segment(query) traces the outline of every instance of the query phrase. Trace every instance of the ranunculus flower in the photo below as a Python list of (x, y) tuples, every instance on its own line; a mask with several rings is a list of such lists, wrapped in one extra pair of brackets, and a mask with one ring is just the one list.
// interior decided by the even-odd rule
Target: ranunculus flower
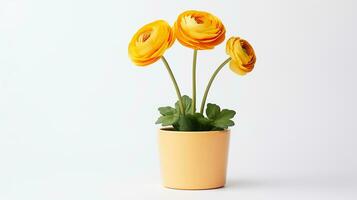
[(158, 20), (144, 26), (138, 30), (132, 38), (129, 44), (128, 50), (129, 56), (133, 63), (139, 66), (145, 66), (153, 63), (157, 61), (164, 54), (165, 50), (172, 46), (173, 42), (174, 42), (175, 38), (173, 31), (170, 25), (166, 21), (162, 20)]
[(176, 37), (181, 44), (187, 47), (198, 50), (213, 49), (217, 45), (224, 41), (225, 37), (225, 28), (220, 19), (210, 13), (201, 11), (190, 10), (182, 13), (178, 16), (177, 20), (174, 25), (174, 30)]
[(231, 58), (230, 65), (230, 69), (236, 73), (240, 75), (244, 75), (252, 71), (254, 67), (256, 60), (256, 56), (254, 51), (251, 45), (245, 40), (238, 37), (232, 37), (227, 41), (226, 48), (226, 52)]

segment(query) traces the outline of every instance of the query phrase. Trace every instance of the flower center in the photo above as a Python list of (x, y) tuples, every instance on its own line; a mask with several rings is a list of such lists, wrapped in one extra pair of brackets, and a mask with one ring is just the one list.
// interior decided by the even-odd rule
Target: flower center
[(189, 27), (194, 27), (198, 25), (199, 24), (203, 24), (204, 22), (202, 18), (203, 17), (198, 16), (194, 16), (190, 15), (189, 16), (185, 16), (184, 19), (184, 23)]
[(251, 48), (248, 43), (244, 40), (241, 40), (241, 46), (243, 50), (243, 51), (246, 55), (251, 56), (252, 53)]
[(145, 42), (149, 39), (151, 35), (151, 31), (147, 31), (149, 32), (145, 32), (141, 34), (138, 38), (138, 42), (144, 43)]
[(196, 17), (193, 17), (197, 24), (203, 24), (204, 22), (202, 18), (203, 17), (198, 16), (194, 16)]

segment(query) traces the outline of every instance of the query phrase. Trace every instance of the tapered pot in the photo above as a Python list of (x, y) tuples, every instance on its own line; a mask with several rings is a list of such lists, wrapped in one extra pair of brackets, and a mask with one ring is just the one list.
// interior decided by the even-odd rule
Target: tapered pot
[(226, 181), (226, 176), (228, 156), (230, 132), (229, 130), (217, 131), (198, 131), (193, 132), (175, 131), (168, 129), (160, 129), (158, 135), (159, 150), (161, 167), (162, 182), (165, 187), (176, 189), (186, 189), (190, 190), (209, 189), (219, 188), (224, 186)]

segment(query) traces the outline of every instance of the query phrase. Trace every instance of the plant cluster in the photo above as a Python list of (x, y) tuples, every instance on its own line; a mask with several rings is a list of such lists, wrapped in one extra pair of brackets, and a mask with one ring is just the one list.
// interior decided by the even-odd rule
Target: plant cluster
[[(207, 12), (193, 10), (189, 10), (180, 14), (172, 28), (165, 20), (158, 20), (145, 25), (135, 33), (129, 44), (128, 50), (129, 56), (133, 63), (138, 66), (147, 66), (161, 59), (165, 66), (175, 88), (178, 100), (173, 107), (170, 106), (160, 107), (159, 111), (161, 115), (155, 123), (165, 126), (171, 126), (174, 130), (181, 131), (200, 131), (223, 130), (234, 125), (233, 118), (236, 112), (228, 109), (221, 109), (217, 104), (208, 103), (204, 114), (204, 110), (208, 94), (214, 79), (224, 66), (229, 63), (230, 69), (238, 75), (245, 75), (253, 70), (256, 60), (255, 52), (249, 42), (239, 37), (232, 37), (227, 40), (226, 45), (226, 51), (228, 58), (222, 62), (213, 73), (207, 85), (201, 104), (200, 111), (196, 112), (196, 71), (197, 55), (199, 50), (209, 50), (222, 43), (225, 39), (226, 30), (225, 27), (219, 18)], [(184, 46), (193, 49), (192, 76), (192, 99), (187, 95), (182, 96), (178, 85), (174, 75), (167, 61), (164, 56), (165, 51), (171, 47), (176, 39)]]

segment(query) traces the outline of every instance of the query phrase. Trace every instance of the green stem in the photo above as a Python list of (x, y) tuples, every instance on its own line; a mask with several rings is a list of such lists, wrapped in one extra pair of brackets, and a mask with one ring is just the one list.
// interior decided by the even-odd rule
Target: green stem
[(196, 71), (197, 55), (197, 51), (198, 50), (194, 49), (193, 57), (192, 74), (192, 113), (193, 115), (196, 111)]
[(176, 92), (179, 102), (179, 106), (182, 114), (185, 115), (185, 112), (182, 100), (182, 98), (179, 87), (178, 86), (177, 82), (169, 65), (167, 61), (163, 55), (161, 58), (169, 74), (175, 88)]
[(201, 105), (200, 112), (202, 115), (204, 110), (204, 109), (207, 97), (208, 94), (211, 86), (215, 78), (219, 72), (231, 59), (232, 58), (227, 58), (215, 71), (211, 77), (205, 91)]

